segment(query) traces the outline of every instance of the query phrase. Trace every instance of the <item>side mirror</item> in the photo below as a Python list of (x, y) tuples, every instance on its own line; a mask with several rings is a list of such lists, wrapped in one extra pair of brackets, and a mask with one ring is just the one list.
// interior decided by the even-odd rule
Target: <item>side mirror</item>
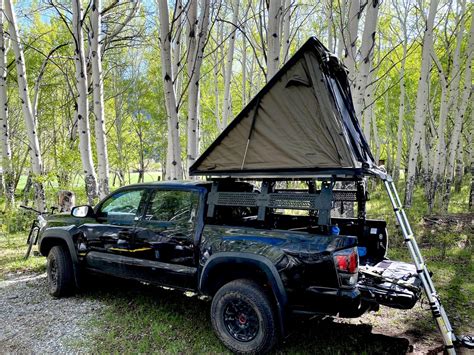
[(93, 209), (91, 206), (85, 205), (81, 205), (83, 206), (77, 206), (72, 208), (71, 213), (72, 216), (74, 217), (81, 218), (90, 217), (94, 217), (95, 214)]

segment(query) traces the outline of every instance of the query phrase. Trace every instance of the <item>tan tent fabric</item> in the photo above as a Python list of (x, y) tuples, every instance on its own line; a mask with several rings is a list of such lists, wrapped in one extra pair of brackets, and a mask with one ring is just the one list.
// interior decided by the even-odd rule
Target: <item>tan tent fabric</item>
[(297, 60), (283, 68), (275, 77), (224, 132), (190, 169), (191, 174), (211, 174), (216, 172), (286, 170), (311, 169), (361, 168), (361, 163), (357, 158), (351, 146), (349, 134), (340, 116), (341, 114), (328, 87), (322, 71), (318, 51), (305, 50)]

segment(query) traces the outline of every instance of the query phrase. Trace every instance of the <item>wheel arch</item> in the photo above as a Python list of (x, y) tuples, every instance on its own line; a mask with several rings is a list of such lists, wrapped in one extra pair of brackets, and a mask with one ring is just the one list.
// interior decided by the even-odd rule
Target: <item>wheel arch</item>
[(241, 278), (247, 278), (262, 283), (268, 283), (276, 307), (281, 333), (285, 334), (284, 328), (286, 309), (288, 298), (281, 278), (274, 264), (267, 258), (261, 255), (239, 252), (221, 252), (211, 256), (204, 265), (200, 274), (198, 286), (199, 290), (204, 294), (212, 296), (226, 283)]
[(79, 270), (78, 259), (75, 247), (74, 246), (72, 235), (67, 231), (59, 229), (52, 229), (46, 230), (42, 235), (38, 247), (40, 254), (44, 256), (48, 256), (49, 251), (55, 246), (59, 245), (64, 247), (68, 250), (71, 257), (74, 275), (74, 278), (76, 285), (79, 285)]

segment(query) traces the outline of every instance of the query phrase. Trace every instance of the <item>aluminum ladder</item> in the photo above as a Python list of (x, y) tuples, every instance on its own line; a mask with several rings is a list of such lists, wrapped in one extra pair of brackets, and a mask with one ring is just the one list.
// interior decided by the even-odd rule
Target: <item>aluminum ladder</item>
[(383, 180), (390, 200), (401, 229), (405, 242), (409, 250), (415, 264), (417, 272), (423, 288), (428, 299), (431, 311), (442, 337), (445, 348), (448, 354), (456, 354), (454, 344), (457, 340), (449, 320), (439, 298), (428, 270), (417, 243), (396, 189), (393, 179), (387, 174)]

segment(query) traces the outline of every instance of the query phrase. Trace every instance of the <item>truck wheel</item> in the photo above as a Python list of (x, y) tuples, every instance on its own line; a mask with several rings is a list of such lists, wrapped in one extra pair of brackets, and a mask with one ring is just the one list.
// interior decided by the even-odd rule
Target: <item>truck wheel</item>
[(213, 298), (211, 308), (211, 319), (214, 330), (224, 345), (234, 352), (241, 353), (256, 353), (267, 352), (274, 346), (277, 336), (277, 326), (271, 303), (263, 289), (257, 284), (249, 280), (240, 279), (228, 283), (219, 289)]
[(73, 267), (71, 258), (68, 250), (64, 246), (53, 246), (49, 252), (47, 262), (47, 269), (49, 293), (55, 297), (60, 297), (70, 295), (74, 288)]

